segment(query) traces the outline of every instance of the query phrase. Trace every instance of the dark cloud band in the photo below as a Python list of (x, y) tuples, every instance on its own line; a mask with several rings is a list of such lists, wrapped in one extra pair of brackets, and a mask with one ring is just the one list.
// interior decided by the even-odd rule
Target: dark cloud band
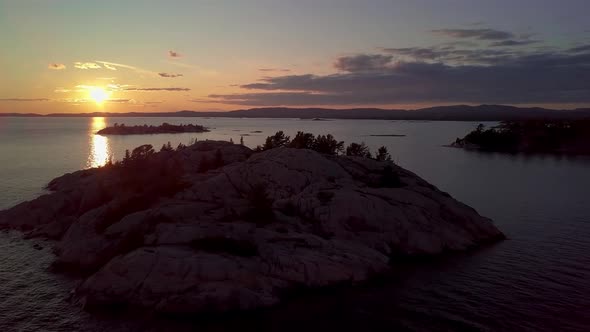
[[(590, 103), (590, 49), (582, 46), (567, 50), (538, 52), (510, 48), (506, 49), (457, 49), (448, 45), (428, 48), (396, 48), (384, 49), (385, 54), (363, 54), (336, 59), (335, 67), (340, 72), (329, 75), (290, 75), (264, 78), (259, 82), (241, 85), (242, 89), (251, 90), (246, 93), (210, 95), (213, 99), (223, 103), (257, 106), (346, 105), (377, 105), (403, 103), (502, 103), (511, 104), (534, 103)], [(394, 56), (404, 59), (395, 61)]]

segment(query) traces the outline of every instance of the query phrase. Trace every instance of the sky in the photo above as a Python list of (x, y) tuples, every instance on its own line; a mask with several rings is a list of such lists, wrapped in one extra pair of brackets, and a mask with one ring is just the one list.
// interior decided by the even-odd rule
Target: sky
[(349, 108), (370, 107), (413, 109), (438, 105), (461, 104), (503, 104), (560, 108), (590, 107), (590, 3), (586, 0), (363, 0), (202, 0), (180, 1), (127, 0), (123, 1), (37, 0), (0, 0), (0, 112), (69, 113), (96, 112), (159, 112), (183, 110), (212, 111), (276, 106)]

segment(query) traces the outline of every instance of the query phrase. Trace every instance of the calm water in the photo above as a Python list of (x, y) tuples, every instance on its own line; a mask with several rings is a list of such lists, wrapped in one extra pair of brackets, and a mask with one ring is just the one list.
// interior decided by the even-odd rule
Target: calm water
[[(298, 130), (320, 133), (331, 133), (345, 142), (364, 141), (374, 149), (381, 145), (387, 146), (396, 161), (494, 220), (511, 239), (477, 252), (446, 257), (431, 263), (402, 268), (388, 280), (357, 288), (303, 296), (282, 307), (245, 316), (199, 318), (181, 323), (133, 317), (96, 316), (84, 312), (67, 302), (67, 294), (76, 281), (46, 271), (52, 258), (49, 243), (22, 240), (17, 233), (0, 234), (0, 330), (94, 331), (155, 330), (196, 330), (218, 331), (226, 329), (299, 331), (304, 330), (379, 330), (566, 331), (590, 331), (590, 158), (527, 157), (477, 153), (442, 147), (473, 128), (475, 123), (350, 120), (318, 121), (281, 119), (83, 118), (0, 118), (0, 209), (37, 196), (48, 181), (66, 172), (102, 164), (110, 157), (120, 159), (125, 150), (147, 143), (158, 147), (169, 141), (173, 144), (187, 143), (192, 139), (232, 139), (237, 143), (242, 134), (248, 146), (260, 145), (265, 137), (280, 129), (292, 135)], [(199, 123), (214, 129), (210, 133), (119, 137), (105, 138), (92, 133), (115, 122), (128, 124), (160, 124), (165, 121), (171, 123)], [(375, 134), (403, 134), (407, 137), (371, 137)], [(41, 244), (41, 251), (32, 247)]]

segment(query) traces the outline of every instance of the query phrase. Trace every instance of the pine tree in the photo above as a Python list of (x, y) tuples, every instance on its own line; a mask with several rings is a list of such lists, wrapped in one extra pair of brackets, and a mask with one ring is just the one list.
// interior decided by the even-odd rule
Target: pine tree
[(197, 172), (200, 173), (206, 173), (211, 167), (209, 160), (206, 155), (203, 155), (202, 159), (200, 160), (199, 165)]
[(383, 146), (378, 149), (378, 153), (376, 156), (376, 160), (381, 161), (390, 161), (392, 160), (391, 156), (388, 152), (387, 148), (384, 146)]
[(214, 162), (213, 167), (216, 168), (222, 167), (224, 164), (223, 157), (221, 151), (218, 149), (217, 149), (214, 156)]
[(131, 155), (129, 150), (127, 148), (125, 152), (125, 157), (124, 157), (122, 162), (123, 164), (127, 164), (129, 163), (131, 159)]

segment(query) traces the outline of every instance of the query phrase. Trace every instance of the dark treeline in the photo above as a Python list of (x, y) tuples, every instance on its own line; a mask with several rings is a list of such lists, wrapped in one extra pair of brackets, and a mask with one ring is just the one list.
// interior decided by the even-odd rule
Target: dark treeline
[(291, 141), (290, 136), (286, 136), (283, 131), (279, 131), (273, 135), (267, 137), (264, 144), (256, 148), (256, 151), (263, 151), (275, 148), (282, 147), (313, 150), (323, 154), (334, 155), (344, 154), (348, 156), (354, 156), (375, 159), (379, 161), (391, 161), (391, 157), (386, 147), (380, 147), (374, 157), (369, 148), (364, 143), (350, 143), (346, 148), (343, 141), (337, 141), (331, 134), (314, 136), (313, 134), (299, 131)]
[(174, 133), (181, 133), (194, 132), (192, 133), (208, 132), (209, 130), (203, 126), (194, 124), (180, 125), (174, 125), (167, 123), (163, 123), (161, 126), (145, 125), (127, 126), (124, 124), (115, 123), (113, 127), (107, 127), (97, 132), (100, 135), (134, 135), (151, 134)]
[(590, 154), (590, 120), (566, 121), (532, 121), (506, 121), (497, 126), (486, 128), (482, 123), (474, 130), (461, 139), (457, 138), (453, 146), (468, 148), (475, 148), (487, 151), (512, 152), (543, 153), (584, 154)]

